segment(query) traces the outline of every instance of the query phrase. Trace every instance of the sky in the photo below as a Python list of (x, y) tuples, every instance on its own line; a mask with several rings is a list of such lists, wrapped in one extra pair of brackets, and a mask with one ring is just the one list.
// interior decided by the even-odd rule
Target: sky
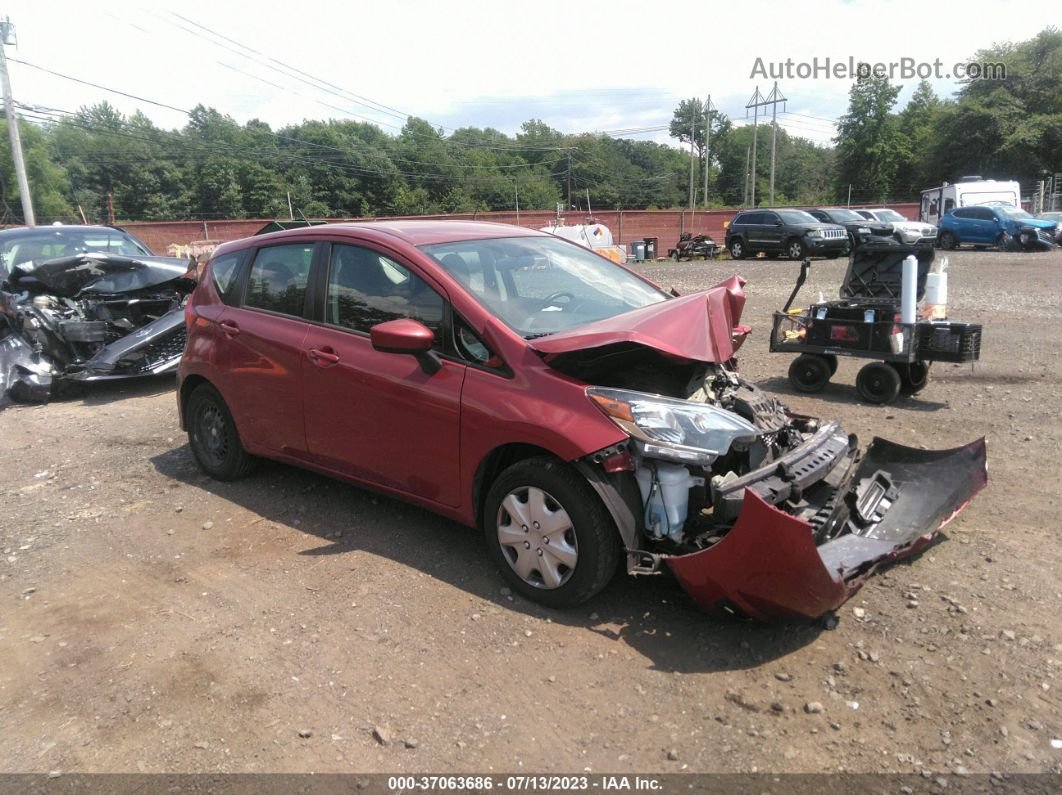
[[(736, 124), (752, 123), (746, 106), (756, 89), (767, 96), (773, 85), (770, 71), (792, 61), (778, 86), (787, 103), (777, 106), (779, 123), (791, 134), (829, 145), (837, 118), (846, 112), (851, 76), (802, 76), (808, 66), (860, 61), (941, 65), (941, 77), (930, 79), (939, 96), (951, 96), (960, 85), (942, 76), (996, 42), (1028, 40), (1060, 15), (1057, 0), (967, 1), (958, 7), (905, 0), (827, 0), (810, 4), (756, 0), (724, 4), (695, 0), (584, 0), (578, 3), (513, 3), (506, 0), (408, 0), (257, 4), (199, 0), (89, 3), (64, 0), (17, 0), (0, 8), (15, 26), (17, 46), (6, 46), (13, 96), (29, 118), (44, 118), (106, 101), (127, 115), (139, 110), (164, 129), (182, 128), (195, 104), (210, 106), (242, 123), (258, 118), (276, 129), (308, 119), (346, 119), (372, 122), (395, 136), (410, 114), (425, 119), (448, 134), (459, 127), (493, 128), (512, 136), (533, 117), (564, 133), (592, 132), (678, 145), (666, 129), (681, 99), (707, 97)], [(896, 73), (894, 83), (904, 85), (897, 108), (906, 103), (918, 81)]]

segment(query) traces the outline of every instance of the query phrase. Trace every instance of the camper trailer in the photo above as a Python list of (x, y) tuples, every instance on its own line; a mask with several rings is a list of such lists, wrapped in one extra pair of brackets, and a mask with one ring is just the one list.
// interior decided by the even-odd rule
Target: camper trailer
[(936, 225), (945, 213), (955, 207), (1000, 203), (1020, 207), (1020, 185), (1015, 181), (985, 180), (978, 176), (963, 177), (959, 182), (953, 184), (945, 183), (943, 186), (922, 191), (919, 218), (922, 222)]

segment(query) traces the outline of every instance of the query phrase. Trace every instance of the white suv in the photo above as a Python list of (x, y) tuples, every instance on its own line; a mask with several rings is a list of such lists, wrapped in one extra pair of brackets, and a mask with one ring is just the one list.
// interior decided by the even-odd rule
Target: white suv
[(937, 232), (936, 226), (916, 221), (911, 221), (894, 210), (886, 208), (856, 209), (855, 211), (867, 219), (891, 224), (896, 238), (900, 243), (913, 244), (925, 239), (935, 239)]

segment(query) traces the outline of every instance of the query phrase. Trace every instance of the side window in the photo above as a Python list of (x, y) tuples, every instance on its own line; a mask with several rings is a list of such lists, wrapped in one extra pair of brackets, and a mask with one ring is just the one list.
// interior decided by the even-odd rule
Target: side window
[(444, 302), (442, 297), (417, 275), (386, 256), (362, 247), (342, 244), (332, 246), (326, 302), (326, 323), (366, 333), (377, 324), (400, 318), (415, 318), (436, 333), (437, 341), (442, 322)]
[(945, 199), (944, 210), (946, 212), (952, 209), (955, 205), (955, 201), (951, 198)]
[(780, 219), (777, 214), (770, 212), (763, 213), (759, 213), (760, 217), (757, 222), (761, 224), (772, 225), (779, 223)]
[(238, 252), (215, 258), (211, 263), (211, 273), (214, 285), (219, 295), (228, 304), (227, 295), (232, 287), (237, 273), (237, 268), (242, 254)]
[(306, 243), (267, 247), (259, 250), (252, 266), (244, 305), (246, 306), (298, 317), (303, 316), (307, 285), (313, 251), (313, 243)]
[(472, 329), (470, 325), (460, 317), (455, 316), (453, 325), (454, 341), (454, 346), (459, 356), (467, 362), (493, 368), (498, 368), (502, 366), (501, 359), (494, 354), (490, 349)]
[(953, 217), (958, 218), (966, 218), (970, 217), (969, 211), (963, 208), (960, 208), (953, 211)]

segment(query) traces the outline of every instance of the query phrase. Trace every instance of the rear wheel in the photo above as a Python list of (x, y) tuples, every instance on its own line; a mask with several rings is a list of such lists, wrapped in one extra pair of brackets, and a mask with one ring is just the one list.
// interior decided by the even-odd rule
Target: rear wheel
[(957, 245), (957, 239), (953, 233), (949, 231), (944, 231), (939, 234), (938, 240), (940, 248), (947, 250), (954, 250)]
[(730, 241), (728, 248), (730, 254), (733, 259), (743, 259), (747, 254), (743, 241), (739, 238), (735, 238)]
[(890, 363), (900, 377), (901, 391), (906, 394), (916, 394), (927, 386), (929, 379), (929, 363), (919, 360), (908, 363), (896, 362)]
[(900, 376), (894, 368), (883, 362), (873, 362), (864, 366), (857, 375), (856, 387), (859, 393), (867, 402), (878, 404), (889, 403), (899, 395), (901, 387), (901, 381)]
[(806, 247), (802, 240), (798, 238), (791, 238), (786, 244), (786, 254), (790, 259), (799, 260), (804, 258), (806, 254)]
[(518, 462), (507, 469), (495, 480), (488, 493), (483, 519), (486, 542), (501, 572), (515, 590), (530, 600), (552, 607), (567, 607), (586, 601), (604, 588), (617, 570), (620, 554), (617, 529), (610, 516), (586, 480), (573, 468), (555, 459), (543, 457)]
[(792, 385), (797, 391), (805, 393), (817, 393), (823, 389), (832, 375), (830, 364), (825, 357), (813, 354), (802, 354), (791, 363), (788, 373), (789, 379)]
[(197, 462), (204, 472), (216, 479), (225, 481), (237, 479), (244, 476), (251, 470), (254, 460), (243, 447), (233, 418), (220, 394), (211, 386), (204, 384), (195, 388), (188, 400), (186, 413), (190, 446)]

